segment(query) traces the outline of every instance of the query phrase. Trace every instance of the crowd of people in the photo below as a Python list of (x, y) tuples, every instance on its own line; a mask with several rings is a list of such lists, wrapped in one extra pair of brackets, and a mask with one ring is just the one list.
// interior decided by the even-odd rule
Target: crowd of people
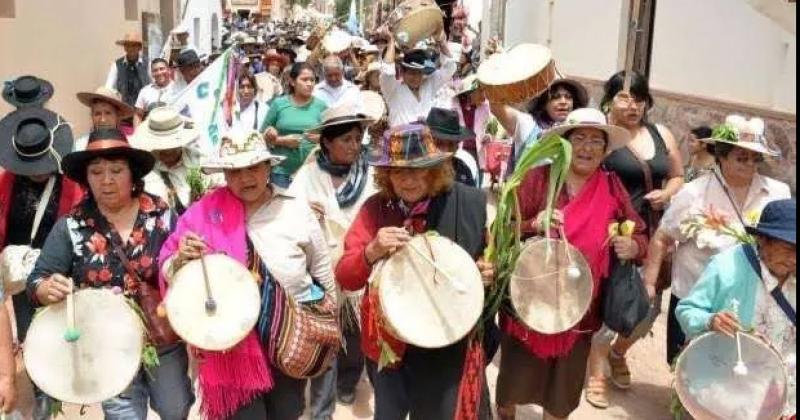
[[(347, 45), (336, 46), (335, 25), (233, 21), (227, 41), (243, 59), (236, 78), (236, 101), (230, 126), (224, 128), (219, 152), (209, 156), (199, 146), (202, 130), (170, 103), (218, 54), (202, 57), (189, 42), (185, 27), (174, 29), (169, 57), (143, 61), (141, 37), (131, 33), (118, 41), (125, 54), (111, 65), (105, 86), (77, 94), (91, 121), (89, 134), (74, 137), (70, 124), (46, 105), (57, 86), (35, 76), (23, 76), (5, 85), (2, 98), (16, 108), (0, 121), (0, 247), (25, 246), (41, 251), (22, 289), (0, 293), (10, 304), (0, 312), (0, 403), (5, 413), (15, 409), (15, 353), (22, 350), (36, 309), (62, 303), (75, 289), (113, 288), (142, 305), (152, 295), (161, 300), (179, 269), (209, 253), (224, 253), (252, 271), (259, 284), (281, 289), (297, 306), (337, 302), (342, 345), (334, 361), (313, 378), (296, 378), (274, 364), (268, 344), (277, 324), (260, 325), (228, 352), (205, 351), (156, 333), (156, 321), (148, 322), (150, 342), (157, 347), (159, 365), (139, 372), (124, 393), (101, 404), (107, 419), (146, 419), (148, 406), (164, 420), (185, 420), (198, 398), (203, 416), (212, 419), (298, 419), (308, 410), (313, 420), (332, 420), (337, 403), (353, 405), (359, 380), (365, 372), (375, 393), (374, 417), (379, 420), (422, 419), (514, 419), (517, 406), (531, 404), (543, 407), (545, 419), (567, 419), (584, 399), (599, 410), (609, 408), (608, 383), (622, 390), (636, 386), (626, 355), (651, 330), (661, 309), (662, 294), (669, 289), (667, 360), (650, 362), (673, 364), (689, 341), (708, 331), (731, 335), (750, 330), (769, 340), (787, 362), (796, 354), (796, 206), (788, 185), (759, 173), (760, 164), (779, 155), (768, 141), (763, 121), (735, 116), (691, 131), (687, 160), (670, 128), (648, 117), (655, 103), (645, 76), (622, 72), (610, 76), (596, 102), (579, 81), (560, 77), (523, 107), (488, 101), (474, 73), (482, 52), (464, 36), (442, 33), (413, 48), (400, 49), (391, 30), (384, 26), (363, 37), (347, 35)], [(372, 278), (380, 262), (403, 250), (415, 236), (432, 231), (453, 241), (473, 258), (488, 291), (500, 275), (485, 254), (489, 245), (486, 178), (489, 147), (504, 130), (512, 147), (505, 173), (514, 173), (521, 158), (542, 139), (560, 135), (572, 145), (571, 160), (551, 218), (548, 206), (552, 173), (546, 161), (525, 173), (518, 191), (518, 227), (522, 239), (560, 234), (587, 259), (594, 291), (589, 311), (575, 327), (557, 335), (531, 330), (509, 306), (485, 323), (481, 351), (488, 363), (499, 354), (499, 379), (493, 399), (485, 381), (486, 362), (478, 367), (479, 388), (465, 393), (464, 379), (474, 351), (470, 335), (444, 348), (426, 349), (401, 341), (385, 323)], [(624, 336), (605, 326), (601, 302), (614, 260), (639, 265), (652, 310), (631, 335)], [(34, 420), (50, 418), (54, 399), (35, 387)], [(636, 224), (633, 233), (608, 239), (608, 224), (624, 218)], [(785, 417), (795, 415), (796, 371), (792, 367)], [(275, 304), (262, 288), (263, 310)], [(383, 105), (367, 100), (369, 93), (380, 94)]]

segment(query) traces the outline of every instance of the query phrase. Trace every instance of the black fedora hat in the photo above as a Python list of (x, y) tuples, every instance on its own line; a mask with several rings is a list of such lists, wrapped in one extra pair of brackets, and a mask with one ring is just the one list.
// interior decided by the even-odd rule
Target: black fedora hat
[(26, 176), (42, 175), (60, 172), (62, 157), (71, 151), (73, 147), (73, 134), (69, 125), (59, 116), (53, 112), (42, 108), (31, 107), (17, 109), (0, 120), (0, 166), (15, 174)]
[(426, 75), (432, 75), (436, 70), (436, 66), (429, 54), (423, 50), (412, 50), (405, 53), (402, 60), (401, 65), (406, 69), (422, 71)]
[(201, 61), (196, 51), (192, 49), (187, 49), (180, 52), (176, 59), (176, 64), (178, 68), (185, 67), (194, 65), (201, 64)]
[(29, 75), (25, 75), (6, 83), (2, 92), (2, 96), (5, 101), (18, 108), (31, 107), (40, 107), (53, 96), (54, 92), (53, 86), (49, 81)]
[(427, 118), (425, 123), (429, 128), (434, 138), (440, 140), (459, 142), (470, 139), (475, 137), (475, 133), (468, 128), (460, 125), (460, 120), (457, 112), (452, 110), (437, 108), (432, 108)]
[(63, 164), (64, 174), (81, 185), (87, 186), (87, 167), (91, 161), (97, 158), (123, 158), (128, 160), (134, 182), (140, 180), (151, 171), (155, 164), (155, 158), (152, 153), (132, 147), (123, 133), (116, 129), (104, 129), (96, 129), (90, 134), (86, 150), (73, 152), (64, 157)]

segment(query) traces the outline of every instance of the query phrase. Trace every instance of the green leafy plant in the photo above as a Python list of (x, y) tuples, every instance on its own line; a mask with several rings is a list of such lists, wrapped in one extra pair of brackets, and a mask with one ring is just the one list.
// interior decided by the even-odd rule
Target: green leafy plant
[(725, 140), (731, 142), (738, 142), (738, 138), (739, 138), (737, 129), (733, 126), (729, 124), (722, 124), (714, 129), (712, 134), (712, 138), (717, 139)]
[(193, 167), (188, 169), (186, 177), (186, 181), (190, 188), (190, 200), (194, 202), (198, 201), (205, 194), (208, 189), (210, 184), (204, 177), (200, 169), (196, 167)]
[(485, 259), (494, 263), (496, 276), (495, 282), (487, 293), (487, 307), (484, 314), (484, 319), (493, 319), (499, 310), (505, 299), (515, 265), (521, 251), (521, 217), (517, 192), (528, 171), (548, 160), (551, 162), (546, 211), (545, 230), (549, 231), (556, 198), (562, 190), (571, 163), (572, 147), (568, 141), (557, 135), (553, 135), (541, 140), (523, 153), (514, 172), (503, 186), (497, 206), (497, 214), (491, 228), (491, 240), (485, 254)]

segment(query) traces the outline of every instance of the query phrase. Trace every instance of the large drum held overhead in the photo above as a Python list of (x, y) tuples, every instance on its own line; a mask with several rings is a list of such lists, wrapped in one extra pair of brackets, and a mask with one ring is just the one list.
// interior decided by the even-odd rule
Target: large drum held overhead
[(443, 13), (434, 0), (407, 0), (398, 6), (391, 14), (388, 19), (389, 26), (393, 33), (396, 41), (404, 49), (412, 48), (419, 42), (436, 35), (444, 30), (444, 17)]
[(557, 77), (555, 65), (551, 52), (547, 47), (536, 44), (521, 44), (508, 51), (492, 55), (481, 64), (478, 70), (478, 79), (487, 98), (491, 103), (516, 104), (526, 102), (545, 92)]
[(746, 375), (739, 375), (733, 370), (738, 361), (737, 343), (735, 339), (718, 333), (708, 333), (692, 341), (680, 355), (677, 362), (675, 372), (675, 389), (685, 409), (695, 418), (701, 420), (775, 420), (780, 418), (787, 403), (788, 393), (788, 371), (780, 355), (761, 339), (744, 333), (740, 334), (742, 359), (747, 369)]
[(31, 380), (48, 395), (63, 402), (85, 405), (98, 403), (118, 395), (128, 387), (140, 369), (145, 330), (139, 315), (129, 306), (124, 297), (106, 289), (86, 289), (74, 293), (75, 324), (81, 335), (76, 342), (67, 342), (64, 337), (67, 326), (67, 304), (62, 302), (45, 308), (35, 316), (28, 332), (24, 349), (24, 361)]
[(572, 329), (583, 319), (591, 304), (593, 293), (593, 284), (591, 270), (580, 251), (562, 239), (532, 238), (525, 243), (516, 264), (510, 283), (510, 295), (512, 304), (520, 320), (533, 330), (545, 334), (558, 334)]
[(212, 351), (222, 351), (232, 348), (246, 337), (253, 329), (258, 319), (261, 302), (260, 292), (256, 279), (246, 267), (232, 258), (222, 254), (212, 254), (204, 256), (211, 294), (217, 308), (213, 311), (207, 311), (206, 304), (208, 296), (205, 288), (203, 263), (200, 259), (189, 262), (177, 272), (171, 282), (165, 301), (166, 312), (171, 325), (177, 334), (188, 343), (200, 349)]
[[(468, 335), (476, 325), (483, 310), (484, 298), (484, 289), (480, 273), (474, 260), (459, 245), (444, 237), (437, 236), (417, 235), (408, 245), (374, 268), (371, 284), (377, 285), (382, 314), (390, 332), (403, 342), (423, 348), (442, 348), (456, 343)], [(420, 250), (439, 266), (454, 282), (449, 281), (428, 262), (411, 250), (410, 245)]]

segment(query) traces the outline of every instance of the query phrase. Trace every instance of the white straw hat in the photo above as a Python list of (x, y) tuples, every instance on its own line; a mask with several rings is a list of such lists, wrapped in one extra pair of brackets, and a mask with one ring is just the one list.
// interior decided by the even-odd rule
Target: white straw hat
[(571, 112), (563, 123), (545, 132), (540, 137), (544, 139), (550, 135), (556, 134), (563, 137), (567, 133), (575, 129), (584, 128), (591, 128), (603, 131), (608, 135), (608, 152), (623, 148), (631, 141), (631, 136), (629, 132), (623, 128), (618, 126), (608, 124), (606, 117), (601, 111), (591, 108), (580, 108)]
[(204, 173), (209, 174), (218, 173), (226, 170), (247, 168), (262, 162), (268, 162), (274, 166), (280, 164), (286, 157), (274, 155), (268, 149), (265, 142), (260, 133), (254, 130), (244, 131), (235, 129), (228, 132), (222, 136), (222, 143), (219, 150), (218, 156), (210, 159), (201, 165)]
[(143, 150), (152, 151), (164, 150), (180, 148), (185, 146), (198, 138), (200, 132), (193, 127), (193, 123), (186, 118), (180, 115), (178, 111), (171, 107), (159, 107), (152, 110), (145, 121), (137, 127), (135, 132), (129, 139), (132, 146)]

